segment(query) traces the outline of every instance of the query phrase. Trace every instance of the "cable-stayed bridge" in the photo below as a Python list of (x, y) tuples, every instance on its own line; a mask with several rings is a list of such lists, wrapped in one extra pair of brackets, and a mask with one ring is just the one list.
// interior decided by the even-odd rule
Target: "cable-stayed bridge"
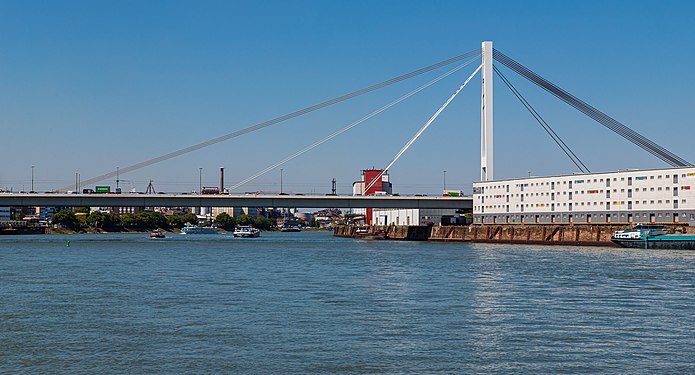
[[(502, 80), (565, 155), (585, 174), (591, 171), (560, 137), (498, 67), (494, 65), (495, 60), (592, 119), (673, 167), (691, 166), (686, 160), (652, 141), (544, 78), (515, 60), (492, 47), (492, 42), (482, 42), (482, 47), (451, 58), (349, 93), (224, 135), (94, 177), (81, 182), (82, 186), (88, 185), (125, 174), (222, 142), (319, 110), (432, 71), (455, 64), (455, 67), (427, 83), (363, 117), (340, 130), (306, 147), (232, 186), (229, 190), (233, 191), (241, 186), (355, 127), (471, 64), (480, 62), (470, 75), (381, 171), (386, 173), (449, 105), (479, 71), (482, 77), (480, 181), (494, 181), (493, 80), (494, 73)], [(255, 195), (237, 195), (208, 197), (186, 194), (153, 197), (134, 194), (87, 196), (80, 194), (0, 194), (0, 206), (9, 205), (98, 206), (209, 206), (213, 203), (220, 206), (328, 207), (442, 208), (442, 201), (447, 200), (459, 208), (471, 208), (471, 199), (463, 197), (335, 197), (313, 196), (291, 197), (270, 195), (262, 197)], [(382, 177), (378, 177), (370, 182), (366, 182), (365, 192)], [(66, 186), (56, 191), (63, 192), (70, 190), (73, 186)], [(74, 188), (79, 192), (80, 182)], [(356, 203), (362, 200), (369, 203)]]

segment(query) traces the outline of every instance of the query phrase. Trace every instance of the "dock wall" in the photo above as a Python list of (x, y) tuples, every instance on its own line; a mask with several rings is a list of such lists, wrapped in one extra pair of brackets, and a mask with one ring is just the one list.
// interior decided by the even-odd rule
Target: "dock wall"
[[(366, 238), (375, 235), (381, 231), (385, 231), (385, 239), (401, 240), (432, 241), (454, 241), (484, 243), (497, 243), (561, 245), (604, 246), (616, 246), (609, 240), (615, 231), (627, 228), (628, 224), (535, 224), (531, 225), (511, 224), (502, 224), (500, 225), (441, 226), (373, 226), (369, 227), (341, 226), (335, 228), (334, 235), (339, 237)], [(673, 230), (687, 233), (687, 226), (673, 225)]]

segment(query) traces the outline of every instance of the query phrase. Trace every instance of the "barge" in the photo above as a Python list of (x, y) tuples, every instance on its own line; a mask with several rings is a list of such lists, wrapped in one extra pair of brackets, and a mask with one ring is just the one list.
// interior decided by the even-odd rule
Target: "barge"
[(630, 248), (657, 249), (670, 249), (695, 250), (695, 235), (691, 234), (670, 234), (664, 225), (644, 225), (638, 224), (633, 228), (624, 230), (616, 231), (610, 240), (621, 247)]

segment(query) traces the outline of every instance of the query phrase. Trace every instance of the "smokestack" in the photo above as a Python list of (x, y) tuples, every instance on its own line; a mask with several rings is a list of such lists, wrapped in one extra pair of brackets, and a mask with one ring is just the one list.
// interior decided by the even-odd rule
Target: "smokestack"
[(224, 190), (224, 167), (220, 167), (220, 184), (219, 191), (221, 194)]

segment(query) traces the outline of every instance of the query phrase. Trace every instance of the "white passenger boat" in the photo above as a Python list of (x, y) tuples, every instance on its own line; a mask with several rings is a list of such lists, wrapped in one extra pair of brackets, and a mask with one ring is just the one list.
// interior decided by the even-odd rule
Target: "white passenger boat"
[(256, 229), (251, 226), (237, 226), (234, 231), (233, 234), (234, 237), (240, 237), (247, 238), (260, 237), (260, 230)]
[(213, 227), (201, 227), (196, 225), (186, 224), (181, 230), (182, 235), (183, 234), (217, 234), (218, 232), (217, 228)]

